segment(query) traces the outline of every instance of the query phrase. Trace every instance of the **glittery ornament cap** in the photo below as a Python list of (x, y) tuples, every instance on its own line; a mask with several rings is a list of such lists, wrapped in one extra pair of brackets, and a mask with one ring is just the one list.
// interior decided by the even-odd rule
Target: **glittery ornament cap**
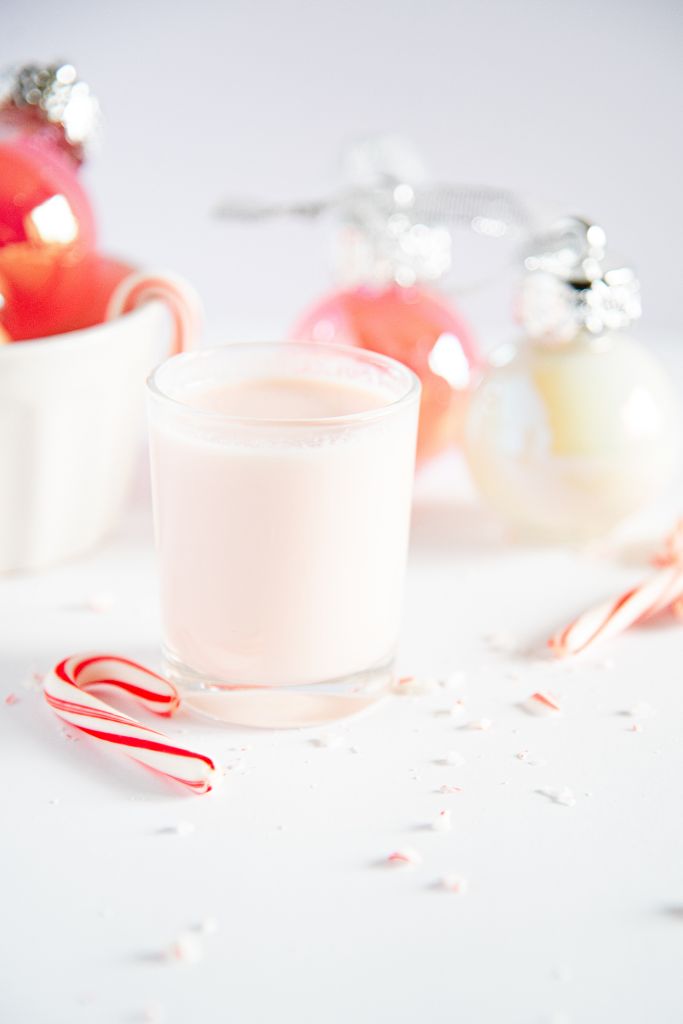
[(342, 160), (344, 175), (350, 188), (340, 205), (341, 232), (338, 241), (338, 264), (341, 275), (347, 284), (362, 283), (381, 285), (392, 282), (407, 286), (440, 279), (451, 267), (451, 234), (446, 225), (427, 215), (420, 197), (426, 174), (418, 154), (403, 140), (388, 136), (379, 136), (360, 141), (346, 150)]
[(527, 273), (523, 281), (520, 306), (521, 321), (528, 335), (534, 339), (550, 344), (560, 344), (569, 341), (582, 331), (597, 335), (609, 330), (624, 329), (640, 316), (641, 310), (639, 281), (630, 267), (609, 265), (606, 260), (606, 234), (601, 227), (580, 218), (569, 217), (557, 222), (548, 234), (536, 240), (536, 253), (528, 255), (524, 262)]
[(8, 69), (0, 75), (0, 110), (14, 110), (39, 119), (61, 128), (64, 138), (77, 160), (81, 161), (99, 132), (101, 121), (100, 106), (87, 84), (78, 78), (75, 67), (67, 62), (50, 65), (31, 64)]

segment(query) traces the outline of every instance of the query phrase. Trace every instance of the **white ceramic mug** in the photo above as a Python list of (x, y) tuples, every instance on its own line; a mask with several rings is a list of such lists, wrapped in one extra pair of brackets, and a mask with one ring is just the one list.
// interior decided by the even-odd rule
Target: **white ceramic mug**
[[(184, 348), (194, 341), (164, 300), (143, 295), (140, 307), (93, 327), (47, 338), (0, 345), (0, 572), (35, 569), (55, 563), (88, 550), (114, 529), (126, 499), (140, 445), (146, 376), (158, 360), (180, 342)], [(163, 294), (163, 278), (155, 276), (156, 294)], [(170, 287), (178, 292), (178, 281), (170, 278)], [(187, 287), (190, 306), (194, 293)]]

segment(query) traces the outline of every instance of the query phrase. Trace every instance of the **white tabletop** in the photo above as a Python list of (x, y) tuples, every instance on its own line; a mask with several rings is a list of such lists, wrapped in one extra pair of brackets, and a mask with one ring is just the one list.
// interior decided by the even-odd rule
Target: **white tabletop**
[[(450, 685), (421, 696), (394, 697), (367, 715), (326, 730), (331, 745), (315, 746), (319, 731), (261, 732), (222, 727), (178, 716), (167, 727), (227, 767), (221, 788), (206, 797), (185, 796), (147, 771), (63, 726), (45, 705), (33, 677), (64, 655), (90, 649), (114, 650), (156, 665), (159, 628), (147, 495), (142, 485), (123, 530), (97, 553), (44, 574), (1, 580), (2, 694), (16, 694), (16, 703), (0, 703), (0, 743), (4, 764), (0, 1020), (9, 1024), (64, 1024), (154, 1021), (213, 1024), (265, 1022), (559, 1024), (682, 1020), (680, 969), (683, 934), (683, 880), (680, 851), (683, 797), (683, 691), (681, 627), (668, 622), (630, 632), (572, 669), (527, 652), (593, 599), (610, 595), (647, 572), (642, 549), (532, 550), (502, 544), (491, 522), (464, 493), (453, 460), (426, 471), (418, 487), (399, 668), (422, 679), (450, 679)], [(563, 714), (553, 718), (532, 717), (518, 705), (539, 688), (562, 695)], [(386, 856), (405, 847), (420, 853), (421, 865), (388, 868)], [(439, 883), (452, 874), (467, 881), (467, 891), (456, 895)], [(431, 826), (443, 808), (452, 811), (452, 830), (437, 832)], [(576, 803), (557, 803), (539, 790), (559, 791), (569, 786)], [(191, 963), (166, 955), (179, 939)], [(465, 758), (460, 766), (439, 763), (452, 750)], [(466, 727), (482, 717), (492, 721), (488, 731)], [(460, 717), (449, 714), (458, 697), (466, 701)]]

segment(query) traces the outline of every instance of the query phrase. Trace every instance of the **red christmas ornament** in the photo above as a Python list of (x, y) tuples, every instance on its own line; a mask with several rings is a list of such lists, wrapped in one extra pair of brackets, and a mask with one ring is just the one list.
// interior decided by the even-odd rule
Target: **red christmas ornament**
[(62, 322), (83, 326), (82, 299), (77, 297), (72, 284), (76, 266), (93, 252), (96, 240), (95, 220), (90, 200), (79, 179), (79, 169), (84, 153), (84, 146), (98, 122), (99, 109), (87, 86), (78, 80), (73, 65), (45, 67), (30, 66), (5, 74), (0, 81), (0, 296), (0, 326), (16, 340), (60, 331)]
[(470, 328), (454, 307), (434, 291), (422, 286), (405, 287), (394, 283), (381, 287), (365, 286), (337, 292), (322, 300), (296, 325), (291, 335), (295, 339), (355, 345), (392, 357), (409, 366), (422, 379), (422, 394), (418, 440), (418, 459), (423, 460), (460, 441), (472, 368), (478, 361), (476, 345)]
[(31, 127), (26, 131), (19, 131), (0, 140), (0, 248), (27, 246), (34, 248), (56, 245), (64, 247), (76, 246), (85, 251), (95, 247), (95, 221), (90, 201), (78, 178), (78, 164), (61, 147), (53, 129), (35, 130)]
[(294, 327), (291, 338), (356, 345), (395, 358), (410, 367), (421, 380), (422, 390), (417, 451), (418, 462), (460, 443), (473, 369), (479, 362), (475, 336), (457, 307), (439, 291), (451, 267), (454, 241), (452, 215), (471, 207), (469, 196), (428, 184), (421, 158), (404, 141), (388, 136), (366, 139), (349, 149), (344, 156), (347, 187), (336, 202), (327, 204), (338, 213), (337, 257), (339, 281), (343, 282), (339, 290), (313, 306)]
[(131, 273), (133, 268), (129, 265), (91, 252), (84, 255), (73, 253), (69, 255), (47, 251), (39, 253), (26, 252), (21, 259), (15, 255), (9, 272), (5, 273), (3, 262), (4, 250), (0, 250), (0, 281), (4, 277), (5, 306), (0, 311), (0, 325), (14, 342), (46, 337), (92, 326), (104, 321), (109, 298), (120, 281)]

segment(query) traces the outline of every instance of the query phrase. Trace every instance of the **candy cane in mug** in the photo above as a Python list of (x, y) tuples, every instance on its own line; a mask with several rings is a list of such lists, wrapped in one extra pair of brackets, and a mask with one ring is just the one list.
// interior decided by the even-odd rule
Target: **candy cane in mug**
[(202, 322), (202, 305), (196, 290), (180, 277), (170, 272), (138, 272), (129, 275), (121, 281), (112, 294), (107, 307), (106, 316), (108, 320), (130, 311), (151, 300), (161, 300), (167, 305), (171, 312), (174, 324), (174, 337), (171, 354), (189, 349), (197, 343), (201, 332)]

